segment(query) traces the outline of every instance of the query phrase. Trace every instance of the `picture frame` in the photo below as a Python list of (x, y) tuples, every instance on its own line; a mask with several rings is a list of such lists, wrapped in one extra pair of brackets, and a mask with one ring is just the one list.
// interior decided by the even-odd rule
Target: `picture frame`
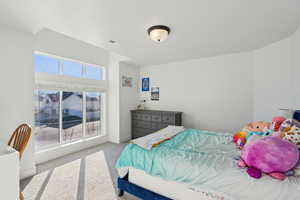
[(142, 91), (145, 92), (150, 90), (150, 78), (148, 77), (144, 78), (142, 78)]
[(122, 76), (122, 87), (133, 87), (133, 78), (132, 77)]
[(159, 87), (152, 87), (151, 90), (151, 100), (154, 101), (159, 101), (159, 95), (160, 91)]

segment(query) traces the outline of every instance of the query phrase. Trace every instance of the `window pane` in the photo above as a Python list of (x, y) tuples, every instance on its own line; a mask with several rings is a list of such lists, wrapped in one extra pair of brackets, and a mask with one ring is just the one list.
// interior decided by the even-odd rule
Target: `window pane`
[(87, 92), (86, 95), (86, 135), (89, 136), (93, 136), (98, 135), (100, 134), (101, 126), (101, 102), (101, 94), (97, 92)]
[(82, 65), (79, 63), (74, 62), (70, 61), (63, 61), (63, 74), (68, 76), (77, 77), (82, 77)]
[(35, 72), (43, 72), (55, 74), (59, 74), (59, 61), (57, 59), (42, 55), (36, 54), (34, 55), (35, 67)]
[(96, 80), (103, 80), (103, 69), (101, 67), (87, 66), (86, 67), (86, 78)]
[(35, 136), (37, 150), (49, 145), (58, 144), (60, 143), (59, 134), (59, 103), (59, 92), (55, 91), (36, 90), (35, 93)]
[(62, 103), (63, 120), (62, 129), (62, 140), (66, 142), (67, 141), (71, 141), (75, 139), (77, 139), (83, 136), (83, 111), (82, 113), (83, 108), (82, 93), (78, 92), (63, 92)]

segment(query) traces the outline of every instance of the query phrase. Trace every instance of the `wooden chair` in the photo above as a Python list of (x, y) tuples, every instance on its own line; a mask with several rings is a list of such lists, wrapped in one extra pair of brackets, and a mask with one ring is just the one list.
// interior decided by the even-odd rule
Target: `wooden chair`
[[(32, 130), (30, 126), (26, 124), (22, 124), (15, 130), (8, 143), (8, 145), (12, 147), (17, 151), (19, 152), (19, 157), (21, 161), (21, 159), (23, 154), (31, 136), (31, 134)], [(24, 197), (21, 191), (20, 193), (20, 200), (24, 200)]]

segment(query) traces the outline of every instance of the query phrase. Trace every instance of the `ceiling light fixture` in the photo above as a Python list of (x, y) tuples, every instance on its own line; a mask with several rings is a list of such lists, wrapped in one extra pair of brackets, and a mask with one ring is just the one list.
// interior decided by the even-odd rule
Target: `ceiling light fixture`
[(149, 37), (154, 41), (157, 42), (161, 42), (167, 39), (167, 38), (170, 33), (170, 28), (166, 26), (162, 25), (157, 25), (150, 27), (148, 30)]

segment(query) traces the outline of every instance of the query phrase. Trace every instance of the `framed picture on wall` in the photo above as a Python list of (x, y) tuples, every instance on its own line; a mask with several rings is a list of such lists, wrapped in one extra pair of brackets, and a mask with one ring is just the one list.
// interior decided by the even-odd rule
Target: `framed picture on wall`
[(151, 90), (151, 100), (154, 101), (159, 101), (159, 87), (152, 87)]
[(149, 91), (150, 84), (149, 81), (150, 81), (149, 77), (145, 78), (142, 78), (142, 91)]
[(133, 86), (133, 82), (132, 84), (133, 81), (133, 78), (132, 77), (122, 76), (122, 87), (132, 87)]

